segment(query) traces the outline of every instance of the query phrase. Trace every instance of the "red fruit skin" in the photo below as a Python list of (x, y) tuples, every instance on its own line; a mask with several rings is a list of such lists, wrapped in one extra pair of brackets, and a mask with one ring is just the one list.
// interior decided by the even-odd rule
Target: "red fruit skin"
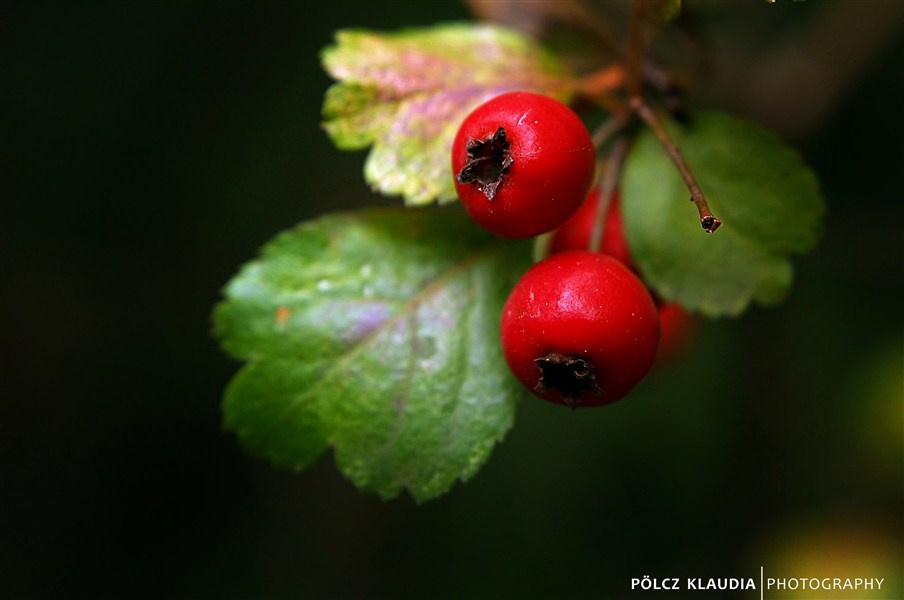
[[(677, 303), (657, 302), (661, 332), (656, 363), (664, 363), (674, 360), (686, 351), (692, 340), (697, 322), (696, 317)], [(588, 248), (596, 218), (600, 199), (600, 190), (594, 187), (589, 191), (585, 200), (576, 212), (550, 235), (548, 250), (549, 255), (567, 251)], [(620, 194), (616, 190), (611, 197), (604, 223), (601, 252), (615, 258), (623, 263), (634, 272), (639, 273), (633, 262), (625, 234), (620, 207)]]
[(468, 161), (467, 142), (472, 139), (481, 141), (491, 138), (500, 126), (504, 128), (513, 162), (501, 176), (502, 181), (491, 201), (476, 184), (455, 182), (456, 191), (466, 210), (476, 223), (493, 234), (508, 238), (527, 238), (549, 231), (562, 223), (577, 209), (592, 181), (595, 167), (595, 148), (585, 125), (569, 107), (547, 96), (528, 92), (510, 92), (496, 97), (479, 106), (464, 119), (453, 142), (451, 162), (453, 175), (459, 174)]
[[(647, 289), (637, 277), (619, 261), (607, 255), (585, 251), (569, 251), (553, 255), (531, 267), (514, 287), (504, 307), (501, 323), (501, 340), (504, 357), (516, 378), (536, 395), (548, 401), (577, 408), (604, 405), (623, 398), (649, 371), (655, 359), (659, 338), (659, 320), (656, 307)], [(602, 394), (585, 390), (576, 398), (570, 400), (557, 390), (536, 391), (542, 372), (535, 360), (556, 353), (583, 359), (589, 364)]]
[(658, 353), (656, 363), (664, 363), (674, 360), (686, 351), (694, 336), (697, 324), (697, 318), (677, 303), (666, 303), (659, 306), (659, 316), (661, 333)]
[[(600, 189), (592, 188), (576, 212), (551, 234), (548, 250), (549, 254), (580, 249), (588, 250), (600, 202)], [(630, 250), (625, 236), (622, 216), (620, 208), (620, 195), (617, 190), (612, 193), (605, 217), (602, 237), (601, 252), (612, 256), (628, 266), (632, 271), (638, 272), (631, 257)]]

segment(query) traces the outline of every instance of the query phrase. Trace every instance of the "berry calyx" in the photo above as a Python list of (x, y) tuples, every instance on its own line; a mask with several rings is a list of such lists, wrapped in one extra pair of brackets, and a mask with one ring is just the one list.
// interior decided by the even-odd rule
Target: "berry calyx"
[(650, 370), (656, 355), (660, 326), (656, 307), (644, 284), (623, 264), (610, 256), (581, 250), (555, 254), (532, 266), (514, 287), (504, 307), (501, 322), (501, 337), (503, 354), (512, 372), (521, 383), (536, 395), (546, 400), (575, 408), (604, 405), (623, 398)]
[(503, 127), (499, 127), (492, 137), (487, 140), (469, 139), (466, 146), (468, 161), (455, 178), (458, 183), (472, 183), (485, 194), (488, 200), (493, 200), (498, 187), (502, 182), (502, 175), (512, 163), (513, 159), (509, 151), (509, 145)]
[(463, 121), (453, 142), (451, 161), (456, 191), (464, 207), (477, 224), (494, 234), (509, 238), (527, 238), (552, 230), (566, 220), (579, 206), (593, 178), (596, 153), (590, 135), (582, 121), (569, 107), (550, 97), (530, 92), (511, 92), (495, 97), (474, 109)]

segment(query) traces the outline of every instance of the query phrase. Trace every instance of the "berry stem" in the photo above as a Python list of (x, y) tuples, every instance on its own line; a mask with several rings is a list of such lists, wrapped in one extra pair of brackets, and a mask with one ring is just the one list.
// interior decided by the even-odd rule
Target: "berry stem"
[(601, 148), (606, 145), (611, 138), (622, 130), (628, 123), (627, 115), (619, 115), (615, 116), (611, 116), (593, 131), (591, 138), (595, 148)]
[[(629, 34), (624, 68), (620, 71), (613, 65), (583, 79), (579, 85), (579, 92), (613, 115), (614, 124), (606, 123), (593, 135), (598, 147), (628, 122), (631, 113), (637, 116), (651, 128), (681, 174), (699, 213), (701, 226), (708, 233), (713, 233), (723, 222), (713, 215), (705, 198), (676, 145), (644, 98), (644, 84), (649, 83), (667, 92), (668, 96), (677, 95), (677, 89), (662, 72), (649, 67), (646, 62), (648, 35), (647, 11), (651, 4), (651, 0), (633, 0), (630, 9)], [(591, 236), (590, 250), (600, 249), (605, 211), (609, 196), (615, 185), (627, 152), (628, 142), (617, 142), (612, 149), (602, 187), (603, 200), (600, 204), (600, 211)], [(613, 95), (613, 91), (623, 87), (629, 99), (626, 107), (623, 101)]]
[(713, 215), (703, 194), (683, 159), (677, 147), (663, 127), (657, 116), (640, 96), (632, 96), (629, 103), (631, 108), (653, 131), (668, 154), (679, 170), (691, 194), (691, 199), (695, 204), (699, 213), (703, 229), (708, 233), (714, 232), (721, 225), (722, 221)]
[(627, 44), (626, 61), (626, 91), (630, 97), (640, 96), (643, 91), (643, 64), (646, 53), (646, 31), (645, 14), (647, 7), (647, 0), (633, 0), (630, 7), (629, 35)]
[(616, 63), (605, 66), (598, 70), (583, 76), (578, 82), (579, 91), (583, 94), (589, 96), (593, 96), (599, 94), (610, 94), (621, 89), (624, 85), (625, 79), (625, 70), (622, 64)]
[(621, 175), (621, 170), (628, 153), (630, 145), (630, 138), (622, 134), (614, 143), (609, 153), (601, 180), (596, 216), (591, 233), (588, 249), (593, 252), (601, 252), (605, 222), (611, 199)]
[(578, 81), (577, 91), (580, 95), (591, 100), (598, 106), (612, 115), (626, 114), (630, 112), (624, 102), (612, 93), (624, 85), (624, 71), (619, 65), (617, 67), (608, 67), (585, 77)]

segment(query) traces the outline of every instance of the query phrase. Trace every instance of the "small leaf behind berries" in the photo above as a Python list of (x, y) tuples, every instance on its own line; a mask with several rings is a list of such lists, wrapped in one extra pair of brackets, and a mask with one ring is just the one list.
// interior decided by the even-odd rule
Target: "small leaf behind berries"
[(359, 149), (373, 145), (365, 164), (365, 178), (377, 191), (389, 195), (402, 195), (408, 204), (415, 205), (456, 199), (449, 164), (452, 141), (461, 122), (473, 108), (494, 96), (513, 90), (535, 91), (568, 102), (573, 90), (573, 81), (556, 61), (529, 38), (498, 26), (461, 23), (383, 34), (360, 30), (343, 30), (336, 33), (336, 43), (322, 51), (322, 62), (329, 74), (339, 81), (327, 91), (323, 107), (324, 128), (339, 149)]
[(642, 133), (628, 160), (623, 180), (623, 208), (626, 232), (634, 258), (648, 284), (663, 297), (710, 316), (739, 315), (752, 301), (767, 306), (781, 301), (792, 283), (792, 266), (788, 255), (807, 251), (819, 240), (824, 204), (817, 181), (796, 151), (784, 145), (776, 136), (747, 121), (716, 113), (696, 114), (688, 127), (667, 123), (668, 130), (705, 195), (713, 213), (724, 222), (712, 235), (701, 231), (697, 212), (682, 178), (651, 131)]
[(505, 298), (519, 275), (529, 266), (529, 250), (524, 244), (501, 241), (479, 230), (462, 212), (448, 209), (407, 210), (399, 208), (326, 215), (275, 237), (226, 287), (226, 299), (214, 309), (215, 332), (228, 353), (247, 362), (228, 387), (224, 403), (225, 423), (252, 451), (282, 466), (305, 468), (332, 445), (339, 468), (359, 487), (390, 498), (406, 488), (418, 502), (443, 494), (456, 480), (471, 477), (511, 425), (520, 387), (507, 370), (499, 348), (499, 319)]

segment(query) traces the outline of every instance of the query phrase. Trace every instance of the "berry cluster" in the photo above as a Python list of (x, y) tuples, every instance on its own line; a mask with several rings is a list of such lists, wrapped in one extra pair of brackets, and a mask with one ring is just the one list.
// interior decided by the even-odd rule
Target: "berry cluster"
[[(622, 398), (649, 372), (659, 352), (671, 352), (675, 343), (665, 335), (686, 328), (689, 317), (678, 305), (658, 305), (636, 272), (625, 237), (616, 193), (607, 206), (600, 206), (598, 189), (590, 189), (596, 164), (596, 151), (585, 125), (571, 109), (554, 99), (534, 93), (514, 92), (500, 95), (479, 106), (463, 120), (452, 147), (452, 165), (458, 197), (473, 220), (489, 232), (507, 238), (526, 238), (549, 232), (548, 257), (532, 266), (512, 289), (501, 318), (501, 340), (504, 357), (515, 377), (538, 397), (573, 408), (604, 405)], [(601, 209), (606, 211), (601, 247), (596, 252), (588, 250), (594, 224)]]

